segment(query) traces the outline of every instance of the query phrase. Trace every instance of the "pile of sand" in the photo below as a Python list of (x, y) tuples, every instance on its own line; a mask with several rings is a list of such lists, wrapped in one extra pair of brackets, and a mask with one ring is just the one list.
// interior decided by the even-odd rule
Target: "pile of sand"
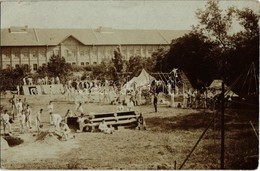
[(55, 144), (60, 141), (57, 136), (52, 133), (48, 132), (42, 132), (38, 134), (36, 140), (36, 142), (38, 142), (46, 144)]
[(6, 140), (2, 137), (1, 138), (1, 150), (4, 150), (9, 148), (9, 146)]

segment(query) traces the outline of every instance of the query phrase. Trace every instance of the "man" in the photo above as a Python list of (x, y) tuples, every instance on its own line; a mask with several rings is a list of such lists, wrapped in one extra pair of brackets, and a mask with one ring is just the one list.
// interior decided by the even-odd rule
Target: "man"
[(36, 113), (36, 119), (35, 117), (36, 121), (36, 123), (35, 121), (37, 130), (39, 133), (41, 130), (41, 117), (43, 109), (40, 109), (40, 111)]
[(77, 122), (79, 123), (79, 130), (75, 131), (78, 132), (83, 132), (83, 130), (85, 127), (92, 128), (88, 125), (91, 123), (92, 123), (90, 119), (83, 116), (85, 115), (82, 113), (81, 114), (78, 118)]
[(13, 95), (13, 97), (8, 101), (11, 103), (12, 107), (12, 113), (14, 113), (16, 108), (16, 104), (17, 100), (15, 95)]
[(124, 107), (120, 101), (119, 100), (117, 108), (117, 112), (121, 112), (124, 111)]
[(25, 122), (26, 120), (26, 126), (28, 129), (32, 129), (31, 122), (32, 124), (31, 120), (32, 110), (29, 105), (28, 103), (25, 112), (26, 110), (26, 117)]
[(154, 94), (153, 103), (155, 111), (156, 113), (157, 111), (157, 101), (158, 103), (157, 93)]
[(62, 136), (62, 138), (63, 136), (66, 141), (69, 139), (69, 135), (71, 131), (70, 130), (70, 129), (67, 124), (66, 124), (64, 120), (63, 120), (60, 125)]
[(22, 99), (19, 99), (16, 105), (17, 113), (21, 113), (23, 109), (23, 104), (21, 100)]
[(19, 125), (20, 133), (24, 133), (25, 131), (25, 118), (26, 120), (25, 112), (26, 114), (25, 110), (21, 110), (23, 111), (20, 113), (18, 113), (18, 117)]
[(144, 130), (146, 130), (146, 123), (142, 115), (142, 114), (141, 112), (137, 119), (138, 126), (137, 126), (140, 131), (143, 127)]
[(47, 109), (50, 115), (50, 124), (53, 124), (53, 122), (51, 114), (53, 111), (53, 107), (54, 109), (52, 101), (50, 101), (47, 107)]
[(55, 128), (55, 130), (59, 131), (60, 129), (60, 124), (62, 120), (62, 118), (59, 114), (55, 114), (51, 112), (50, 114), (52, 118), (53, 123)]
[(105, 122), (105, 121), (103, 118), (102, 123), (100, 123), (98, 129), (102, 132), (106, 134), (112, 134), (113, 133), (111, 129), (109, 128)]
[(3, 129), (5, 135), (6, 133), (6, 127), (8, 127), (8, 134), (11, 134), (12, 130), (11, 132), (11, 125), (9, 121), (10, 119), (9, 113), (8, 115), (7, 110), (4, 110), (4, 113), (2, 115)]

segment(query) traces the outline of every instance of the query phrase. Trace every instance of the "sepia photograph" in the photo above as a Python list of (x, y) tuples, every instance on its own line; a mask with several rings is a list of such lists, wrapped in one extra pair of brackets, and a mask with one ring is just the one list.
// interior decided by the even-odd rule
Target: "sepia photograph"
[(0, 103), (1, 169), (8, 170), (170, 170), (258, 170), (259, 154), (259, 38), (260, 0), (134, 0), (0, 0), (1, 14), (0, 53)]

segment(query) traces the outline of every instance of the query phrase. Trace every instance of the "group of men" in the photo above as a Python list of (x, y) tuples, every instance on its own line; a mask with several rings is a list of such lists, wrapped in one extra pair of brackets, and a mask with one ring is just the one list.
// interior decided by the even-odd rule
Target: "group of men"
[[(33, 114), (32, 110), (25, 97), (23, 101), (15, 96), (14, 94), (13, 97), (9, 101), (12, 107), (10, 112), (7, 110), (1, 110), (1, 117), (3, 128), (4, 134), (12, 134), (12, 129), (11, 124), (15, 118), (19, 124), (19, 129), (21, 134), (33, 131), (32, 130), (39, 132), (43, 131), (43, 125), (41, 117), (43, 113), (43, 107)], [(62, 136), (66, 140), (70, 138), (70, 134), (71, 132), (69, 127), (67, 124), (67, 118), (74, 116), (78, 117), (78, 121), (81, 128), (76, 132), (82, 132), (84, 127), (86, 123), (86, 118), (84, 118), (82, 103), (77, 103), (75, 110), (78, 114), (73, 113), (69, 108), (64, 117), (59, 114), (54, 112), (54, 106), (51, 100), (47, 106), (48, 115), (49, 113), (50, 124), (54, 126), (54, 131), (58, 131)], [(98, 128), (101, 132), (108, 133), (112, 133), (113, 131), (112, 127), (106, 124), (105, 119), (100, 124)], [(119, 109), (117, 110), (122, 112), (123, 108)], [(122, 107), (122, 105), (118, 105)]]

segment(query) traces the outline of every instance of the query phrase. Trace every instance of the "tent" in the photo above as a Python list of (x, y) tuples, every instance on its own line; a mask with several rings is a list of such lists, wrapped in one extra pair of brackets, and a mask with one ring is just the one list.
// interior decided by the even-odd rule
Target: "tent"
[[(222, 88), (222, 82), (224, 81), (220, 80), (213, 80), (209, 87), (209, 88), (217, 90), (221, 90)], [(224, 83), (225, 90), (227, 87)]]
[[(222, 85), (222, 80), (212, 80), (214, 81), (210, 84), (209, 88), (211, 89), (215, 89), (216, 90), (216, 94), (220, 94), (221, 93)], [(228, 96), (234, 97), (238, 97), (239, 96), (235, 93), (229, 88), (224, 84), (225, 92), (225, 97)]]
[(147, 73), (145, 69), (142, 69), (142, 70), (138, 77), (134, 77), (129, 81), (125, 84), (127, 85), (125, 85), (128, 90), (130, 88), (132, 84), (136, 84), (136, 87), (138, 87), (150, 84), (154, 79), (155, 81), (155, 78), (149, 74)]

